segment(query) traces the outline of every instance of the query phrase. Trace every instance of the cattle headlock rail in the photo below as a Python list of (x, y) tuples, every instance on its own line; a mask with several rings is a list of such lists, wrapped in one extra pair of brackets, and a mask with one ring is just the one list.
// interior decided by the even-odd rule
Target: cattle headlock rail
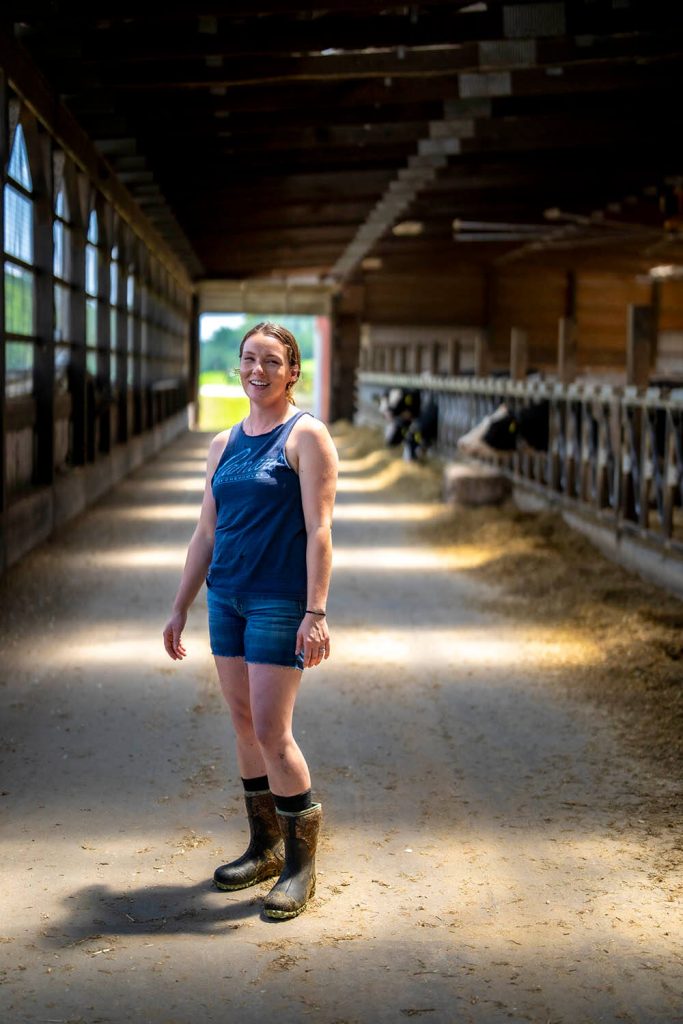
[(378, 400), (391, 387), (418, 389), (425, 401), (431, 395), (438, 405), (438, 431), (434, 454), (445, 459), (459, 458), (457, 440), (504, 403), (512, 413), (543, 402), (548, 414), (548, 447), (543, 452), (521, 447), (514, 452), (487, 460), (515, 482), (553, 502), (596, 517), (603, 526), (653, 544), (661, 551), (683, 556), (683, 401), (658, 388), (643, 390), (585, 383), (563, 384), (538, 380), (516, 381), (508, 379), (418, 375), (360, 371), (357, 376), (357, 423), (379, 425), (384, 422)]

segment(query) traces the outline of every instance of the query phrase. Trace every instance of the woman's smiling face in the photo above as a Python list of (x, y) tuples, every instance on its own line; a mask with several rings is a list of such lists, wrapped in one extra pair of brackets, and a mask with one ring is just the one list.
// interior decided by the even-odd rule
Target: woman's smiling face
[(259, 333), (248, 338), (244, 344), (239, 369), (242, 386), (250, 399), (268, 397), (284, 397), (287, 385), (298, 377), (298, 366), (290, 366), (288, 349), (281, 341)]

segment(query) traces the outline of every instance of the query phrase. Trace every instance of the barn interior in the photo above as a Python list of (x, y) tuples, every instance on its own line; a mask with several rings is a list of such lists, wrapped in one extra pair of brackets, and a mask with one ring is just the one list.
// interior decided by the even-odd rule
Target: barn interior
[[(203, 312), (305, 313), (330, 317), (328, 418), (372, 418), (379, 392), (402, 382), (433, 389), (442, 403), (441, 449), (448, 455), (458, 435), (508, 394), (524, 404), (540, 394), (550, 399), (555, 447), (539, 456), (520, 456), (511, 470), (534, 487), (613, 518), (671, 562), (683, 552), (680, 506), (683, 457), (680, 392), (683, 381), (683, 158), (677, 98), (683, 81), (683, 15), (677, 6), (657, 0), (583, 0), (556, 2), (334, 0), (297, 7), (285, 0), (195, 5), (182, 1), (80, 5), (69, 0), (7, 0), (0, 15), (0, 142), (4, 195), (3, 355), (0, 361), (2, 566), (9, 565), (184, 428), (197, 399), (198, 319)], [(530, 370), (540, 375), (540, 392), (528, 383)]]

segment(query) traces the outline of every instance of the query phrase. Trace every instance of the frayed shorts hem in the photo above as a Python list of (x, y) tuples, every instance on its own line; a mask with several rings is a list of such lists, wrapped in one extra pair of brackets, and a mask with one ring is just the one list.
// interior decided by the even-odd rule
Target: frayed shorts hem
[(303, 670), (303, 654), (295, 655), (298, 630), (305, 613), (305, 601), (298, 599), (275, 598), (259, 595), (242, 596), (219, 593), (208, 587), (207, 596), (211, 653), (218, 657), (241, 657), (248, 664), (262, 664)]

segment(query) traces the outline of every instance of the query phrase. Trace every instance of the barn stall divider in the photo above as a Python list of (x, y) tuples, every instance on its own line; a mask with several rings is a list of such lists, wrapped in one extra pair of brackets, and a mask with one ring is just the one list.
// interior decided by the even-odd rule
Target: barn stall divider
[(378, 400), (389, 388), (419, 389), (423, 399), (432, 394), (438, 405), (438, 434), (434, 453), (445, 460), (459, 458), (457, 440), (503, 403), (513, 412), (540, 402), (548, 402), (549, 436), (547, 451), (518, 450), (509, 455), (485, 461), (494, 465), (515, 483), (552, 502), (593, 517), (599, 525), (642, 542), (662, 553), (683, 557), (683, 400), (671, 397), (665, 389), (617, 387), (595, 384), (562, 384), (539, 381), (385, 373), (362, 371), (357, 376), (357, 424), (384, 425)]

